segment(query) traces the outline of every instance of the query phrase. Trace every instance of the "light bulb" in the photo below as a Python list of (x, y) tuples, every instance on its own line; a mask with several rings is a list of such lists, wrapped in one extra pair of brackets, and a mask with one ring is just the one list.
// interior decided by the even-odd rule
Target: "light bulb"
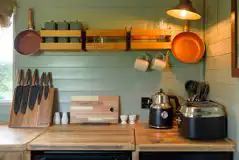
[(186, 10), (182, 10), (180, 13), (181, 18), (182, 17), (186, 17), (187, 15), (187, 11)]

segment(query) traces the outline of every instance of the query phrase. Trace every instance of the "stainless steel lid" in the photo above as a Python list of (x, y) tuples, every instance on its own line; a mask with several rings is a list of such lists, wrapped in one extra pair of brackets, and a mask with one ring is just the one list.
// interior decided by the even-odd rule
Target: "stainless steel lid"
[(163, 91), (163, 89), (160, 89), (160, 91), (156, 93), (152, 96), (152, 104), (156, 105), (167, 104), (169, 103), (168, 97)]
[(184, 117), (194, 118), (199, 117), (203, 118), (218, 117), (226, 116), (226, 114), (225, 107), (218, 103), (211, 101), (205, 101), (203, 102), (187, 102), (183, 105), (181, 107), (180, 111)]

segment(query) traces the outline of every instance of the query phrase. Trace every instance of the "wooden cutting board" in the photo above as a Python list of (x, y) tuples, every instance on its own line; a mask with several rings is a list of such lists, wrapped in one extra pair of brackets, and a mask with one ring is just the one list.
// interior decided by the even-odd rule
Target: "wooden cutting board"
[(120, 100), (119, 96), (73, 96), (72, 98), (70, 110), (70, 123), (118, 123), (119, 121)]

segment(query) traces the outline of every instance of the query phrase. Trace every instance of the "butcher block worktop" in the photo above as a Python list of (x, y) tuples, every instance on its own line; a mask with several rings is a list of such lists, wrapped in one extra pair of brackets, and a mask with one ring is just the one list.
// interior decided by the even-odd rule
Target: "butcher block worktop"
[(185, 139), (181, 137), (180, 137), (177, 126), (176, 125), (173, 129), (165, 130), (161, 130), (153, 129), (149, 128), (147, 124), (141, 124), (139, 125), (135, 125), (135, 133), (136, 147), (136, 151), (145, 152), (150, 151), (161, 152), (165, 151), (178, 152), (232, 152), (236, 151), (236, 146), (235, 142), (228, 139), (223, 140), (207, 141), (198, 141)]
[(130, 125), (106, 125), (102, 126), (98, 125), (59, 125), (53, 126), (47, 129), (16, 129), (10, 128), (5, 124), (0, 124), (0, 151), (13, 151), (36, 150), (108, 150), (126, 150), (140, 152), (146, 152), (150, 151), (157, 152), (165, 152), (163, 151), (172, 152), (232, 152), (236, 151), (236, 146), (235, 142), (228, 139), (213, 141), (197, 141), (187, 140), (179, 136), (177, 127), (170, 130), (157, 130), (148, 128), (147, 124)]
[(0, 124), (0, 151), (25, 151), (28, 143), (32, 141), (35, 138), (44, 132), (47, 129), (18, 129), (8, 128), (7, 124)]
[(86, 125), (70, 125), (66, 126), (55, 126), (51, 128), (45, 133), (31, 142), (28, 146), (28, 150), (134, 150), (135, 148), (134, 133), (134, 129), (128, 126), (112, 125), (104, 125), (102, 126), (98, 125), (92, 126)]

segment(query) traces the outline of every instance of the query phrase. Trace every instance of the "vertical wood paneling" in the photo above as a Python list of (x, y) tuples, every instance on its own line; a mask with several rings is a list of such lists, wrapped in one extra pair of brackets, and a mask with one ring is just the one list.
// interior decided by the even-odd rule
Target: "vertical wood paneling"
[[(86, 52), (72, 53), (46, 52), (38, 56), (22, 56), (15, 52), (16, 68), (38, 68), (40, 72), (49, 71), (53, 72), (54, 86), (58, 88), (56, 105), (60, 111), (69, 111), (69, 107), (70, 97), (76, 95), (117, 95), (121, 96), (122, 113), (134, 113), (141, 114), (141, 119), (147, 120), (149, 111), (140, 109), (140, 98), (143, 96), (149, 96), (160, 88), (164, 88), (181, 96), (186, 96), (184, 89), (184, 83), (189, 79), (201, 80), (200, 69), (203, 63), (193, 64), (183, 64), (176, 60), (171, 53), (170, 58), (170, 62), (172, 69), (166, 72), (151, 71), (146, 73), (140, 72), (133, 69), (134, 62), (136, 58), (145, 52), (118, 52), (113, 54), (101, 52), (93, 53)], [(90, 0), (72, 0), (68, 1), (62, 0), (21, 0), (20, 5), (17, 11), (15, 23), (16, 33), (27, 28), (27, 9), (33, 6), (35, 13), (35, 21), (36, 29), (40, 29), (46, 21), (54, 20), (57, 21), (70, 21), (79, 20), (91, 28), (111, 28), (123, 28), (130, 25), (135, 28), (153, 29), (158, 22), (163, 19), (171, 26), (173, 36), (182, 31), (183, 22), (166, 15), (165, 11), (170, 8), (176, 5), (179, 1), (171, 0), (164, 1), (156, 0), (151, 0), (147, 1), (143, 0)], [(202, 20), (191, 22), (191, 30), (197, 33), (201, 36), (203, 35), (203, 25)], [(192, 2), (201, 14), (203, 11), (203, 4), (201, 0), (196, 0)], [(157, 52), (150, 52), (151, 55), (160, 54)]]

